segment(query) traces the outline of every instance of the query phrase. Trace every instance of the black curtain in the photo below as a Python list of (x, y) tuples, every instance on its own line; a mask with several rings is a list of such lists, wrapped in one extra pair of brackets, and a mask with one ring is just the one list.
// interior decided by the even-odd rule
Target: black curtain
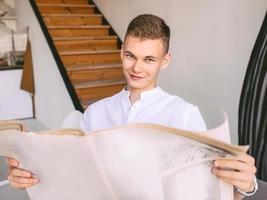
[(250, 145), (249, 153), (256, 159), (257, 173), (257, 177), (262, 180), (267, 181), (267, 73), (266, 75), (267, 67), (267, 11), (260, 31), (253, 49), (247, 69), (244, 81), (240, 99), (238, 119), (239, 144), (244, 145)]

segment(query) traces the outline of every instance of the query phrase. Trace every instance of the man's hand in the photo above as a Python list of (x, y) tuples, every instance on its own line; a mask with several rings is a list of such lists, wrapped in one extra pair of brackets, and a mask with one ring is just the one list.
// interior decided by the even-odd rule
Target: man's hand
[(214, 174), (222, 180), (233, 185), (241, 191), (244, 192), (251, 192), (253, 191), (255, 186), (254, 183), (254, 177), (256, 172), (255, 161), (253, 157), (247, 154), (243, 154), (245, 155), (238, 156), (235, 160), (229, 159), (223, 160), (216, 160), (214, 163), (215, 167), (213, 168), (212, 173)]
[(20, 189), (24, 189), (32, 186), (38, 183), (39, 181), (35, 178), (31, 172), (23, 169), (21, 169), (20, 170), (18, 161), (12, 158), (7, 158), (8, 168), (8, 179), (10, 183), (10, 185), (16, 188)]

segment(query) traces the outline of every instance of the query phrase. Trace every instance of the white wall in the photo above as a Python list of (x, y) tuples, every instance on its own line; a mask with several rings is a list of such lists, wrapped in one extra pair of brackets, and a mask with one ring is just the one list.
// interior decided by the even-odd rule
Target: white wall
[(32, 107), (32, 99), (29, 93), (24, 91), (20, 89), (20, 85), (21, 81), (22, 72), (21, 68), (16, 70), (0, 70), (0, 120), (17, 119), (30, 118), (33, 116)]
[(46, 127), (51, 128), (59, 128), (64, 119), (68, 113), (74, 110), (72, 102), (66, 88), (51, 52), (35, 15), (28, 0), (16, 0), (16, 10), (18, 22), (18, 28), (24, 28), (29, 25), (30, 34), (30, 38), (32, 49), (33, 63), (34, 67), (34, 71), (35, 91), (36, 118), (46, 125)]
[(15, 6), (15, 0), (4, 0), (4, 2), (14, 8)]
[(199, 107), (209, 128), (216, 126), (221, 122), (222, 118), (218, 110), (222, 108), (227, 112), (229, 117), (232, 135), (232, 141), (237, 143), (238, 108), (240, 93), (248, 61), (261, 24), (267, 8), (267, 0), (225, 0), (221, 1), (207, 0), (198, 1), (196, 0), (167, 0), (163, 1), (151, 0), (136, 1), (128, 0), (93, 0), (106, 17), (120, 37), (123, 38), (129, 21), (138, 14), (149, 13), (158, 15), (165, 19), (171, 28), (171, 45), (170, 50), (172, 57), (172, 61), (169, 68), (164, 71), (160, 77), (159, 85), (163, 88), (172, 93), (180, 96)]

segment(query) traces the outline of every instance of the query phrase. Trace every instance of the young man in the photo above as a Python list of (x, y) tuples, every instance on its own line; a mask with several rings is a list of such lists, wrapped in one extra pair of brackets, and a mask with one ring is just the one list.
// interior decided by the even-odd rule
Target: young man
[[(161, 18), (153, 15), (141, 15), (133, 19), (129, 25), (127, 31), (121, 51), (121, 58), (123, 66), (123, 70), (127, 83), (127, 87), (117, 94), (99, 101), (91, 105), (85, 112), (80, 124), (83, 130), (90, 131), (125, 124), (140, 122), (145, 122), (165, 125), (177, 128), (195, 131), (202, 131), (207, 129), (198, 108), (186, 102), (180, 98), (169, 94), (165, 92), (157, 86), (157, 78), (160, 70), (167, 67), (170, 59), (170, 54), (168, 53), (170, 34), (169, 28)], [(255, 187), (254, 176), (256, 169), (254, 165), (254, 160), (250, 155), (245, 155), (233, 160), (216, 160), (214, 163), (215, 166), (212, 172), (221, 179), (235, 186), (241, 193), (248, 194), (253, 191)], [(12, 186), (19, 188), (23, 188), (31, 186), (38, 182), (36, 178), (32, 177), (30, 172), (18, 168), (18, 162), (13, 159), (9, 159), (9, 179)], [(236, 199), (241, 198), (237, 194)], [(231, 170), (222, 170), (226, 168)]]

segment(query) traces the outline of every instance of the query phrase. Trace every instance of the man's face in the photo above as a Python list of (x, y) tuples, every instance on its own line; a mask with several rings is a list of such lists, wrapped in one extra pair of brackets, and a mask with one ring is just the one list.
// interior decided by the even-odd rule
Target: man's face
[(157, 78), (160, 69), (167, 67), (169, 60), (169, 54), (165, 54), (162, 42), (160, 39), (156, 39), (152, 40), (150, 39), (140, 40), (138, 37), (128, 36), (125, 40), (123, 47), (122, 45), (121, 56), (122, 62), (124, 75), (126, 79), (127, 83), (127, 89), (133, 92), (141, 92), (146, 91), (152, 89), (156, 86)]

